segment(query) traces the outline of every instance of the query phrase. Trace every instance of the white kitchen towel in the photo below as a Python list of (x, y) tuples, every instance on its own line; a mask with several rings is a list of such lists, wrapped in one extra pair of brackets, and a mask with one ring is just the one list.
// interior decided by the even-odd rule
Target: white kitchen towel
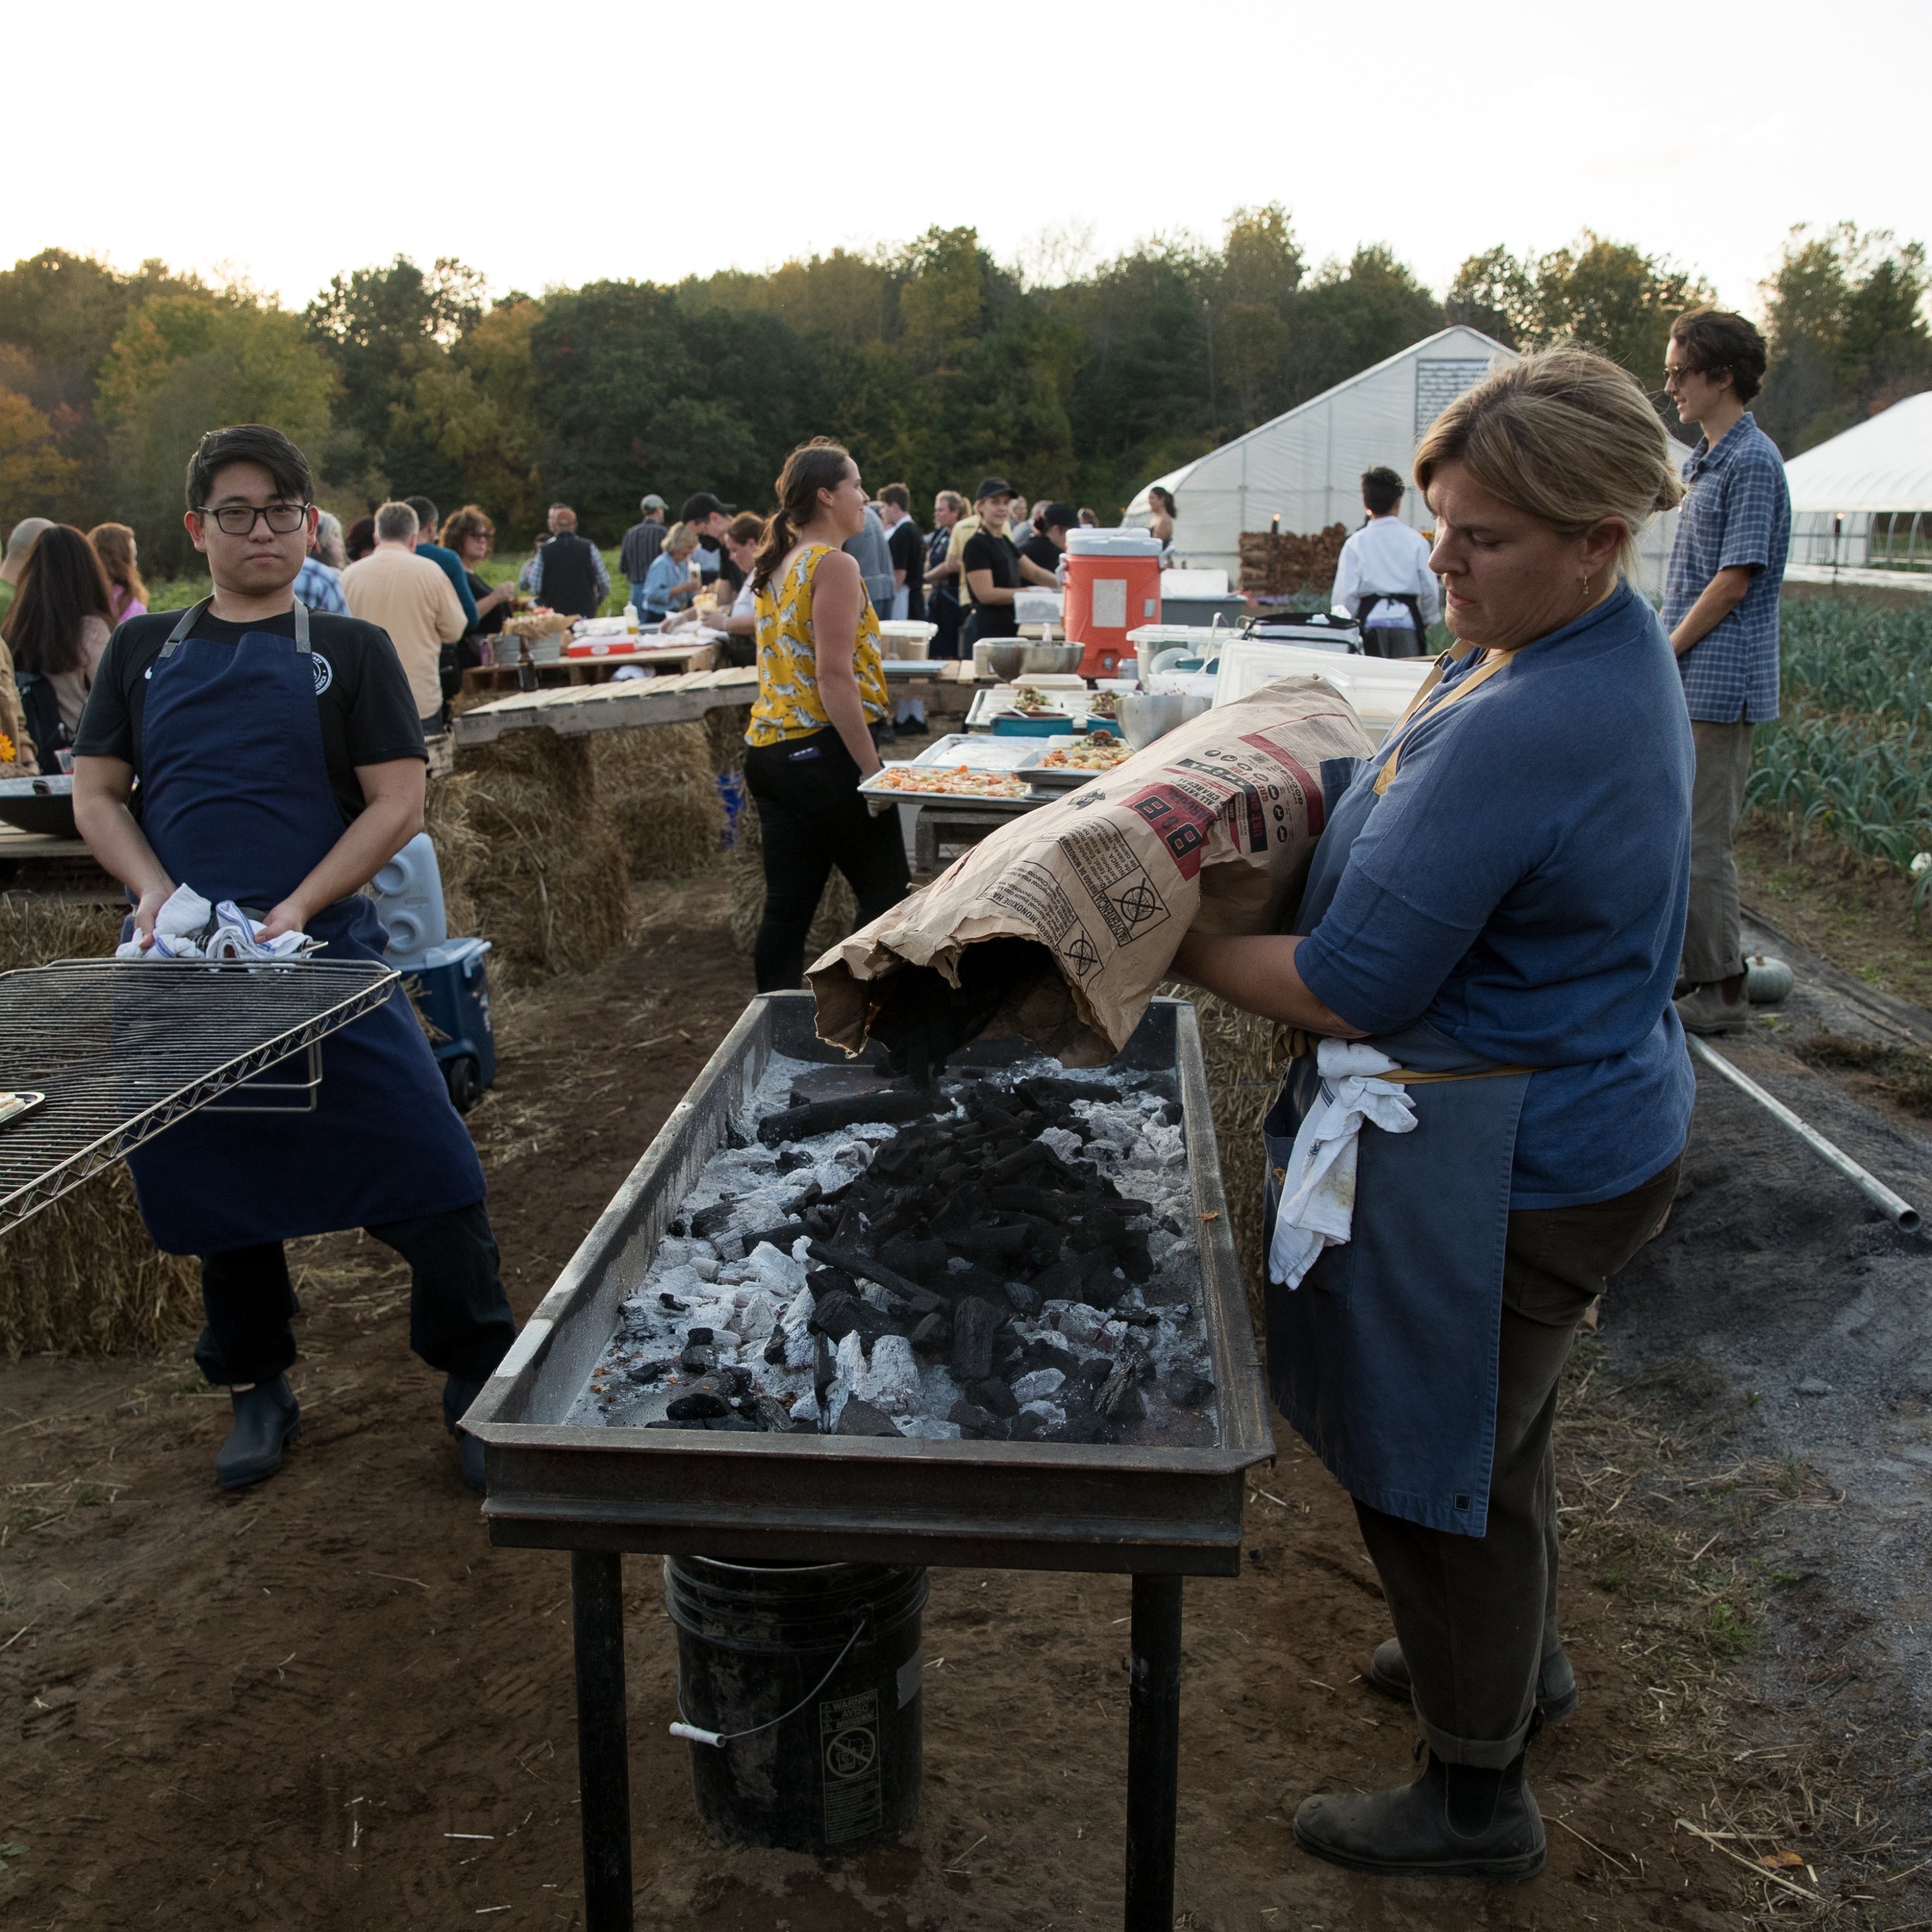
[(1320, 1096), (1300, 1124), (1283, 1179), (1269, 1257), (1270, 1277), (1292, 1289), (1298, 1286), (1325, 1247), (1346, 1243), (1352, 1238), (1360, 1130), (1366, 1122), (1389, 1132), (1406, 1133), (1417, 1126), (1412, 1102), (1400, 1087), (1375, 1076), (1398, 1070), (1397, 1063), (1362, 1043), (1323, 1039), (1317, 1048), (1317, 1066), (1322, 1082)]
[(299, 958), (319, 948), (325, 942), (299, 933), (285, 934), (265, 942), (256, 938), (255, 926), (232, 901), (214, 906), (186, 884), (178, 886), (156, 914), (154, 946), (144, 949), (137, 935), (118, 946), (114, 957), (119, 960), (190, 959), (274, 961)]

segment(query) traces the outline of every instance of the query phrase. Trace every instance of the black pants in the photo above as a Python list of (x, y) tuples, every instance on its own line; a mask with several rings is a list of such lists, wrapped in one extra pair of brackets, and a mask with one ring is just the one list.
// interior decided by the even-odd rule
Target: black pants
[[(429, 1366), (467, 1382), (485, 1381), (507, 1352), (515, 1334), (515, 1322), (500, 1280), (498, 1251), (482, 1202), (443, 1214), (369, 1227), (365, 1232), (403, 1256), (412, 1266), (410, 1346)], [(286, 1372), (297, 1354), (291, 1318), (298, 1310), (282, 1243), (274, 1242), (202, 1256), (200, 1266), (206, 1322), (194, 1352), (196, 1364), (212, 1384), (241, 1384), (268, 1380)]]
[(877, 917), (905, 896), (910, 878), (898, 817), (893, 809), (874, 818), (858, 791), (859, 769), (836, 729), (829, 728), (808, 736), (747, 748), (744, 779), (760, 813), (766, 897), (754, 950), (754, 979), (759, 992), (794, 989), (803, 984), (806, 940), (824, 886), (835, 864), (852, 886), (862, 925)]
[(1426, 640), (1413, 628), (1406, 626), (1376, 626), (1365, 629), (1362, 634), (1364, 653), (1367, 656), (1388, 658), (1411, 658), (1424, 654)]
[(926, 616), (938, 627), (928, 651), (931, 658), (936, 660), (953, 660), (960, 656), (961, 606), (950, 584), (940, 586), (928, 595)]
[(1581, 1208), (1514, 1211), (1508, 1215), (1498, 1382), (1497, 1417), (1486, 1533), (1480, 1539), (1432, 1530), (1356, 1504), (1364, 1539), (1381, 1578), (1414, 1686), (1416, 1710), (1430, 1748), (1442, 1761), (1502, 1768), (1520, 1752), (1531, 1722), (1540, 1660), (1560, 1646), (1557, 1622), (1558, 1540), (1552, 1430), (1561, 1373), (1588, 1304), (1658, 1228), (1676, 1193), (1681, 1160), (1624, 1196)]

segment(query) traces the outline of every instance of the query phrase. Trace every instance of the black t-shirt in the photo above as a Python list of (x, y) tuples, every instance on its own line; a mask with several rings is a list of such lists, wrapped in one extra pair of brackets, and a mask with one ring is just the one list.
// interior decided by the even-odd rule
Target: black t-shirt
[[(962, 574), (969, 583), (972, 573), (978, 570), (990, 572), (994, 586), (1016, 590), (1021, 584), (1018, 553), (1004, 532), (997, 537), (982, 528), (968, 539), (962, 560)], [(1010, 602), (983, 603), (975, 602), (977, 635), (981, 638), (1016, 636), (1017, 626), (1014, 607)]]
[(894, 570), (904, 572), (908, 596), (908, 617), (914, 621), (924, 618), (923, 574), (926, 566), (925, 541), (911, 517), (902, 517), (889, 534), (889, 547)]
[[(310, 616), (310, 644), (318, 677), (317, 710), (328, 778), (345, 825), (359, 814), (365, 802), (355, 768), (428, 754), (410, 684), (386, 631), (351, 617), (316, 612)], [(141, 732), (148, 674), (182, 614), (172, 610), (130, 619), (116, 630), (106, 647), (84, 711), (74, 748), (76, 755), (118, 758), (141, 771)], [(292, 611), (274, 617), (231, 624), (205, 613), (190, 634), (232, 646), (248, 632), (262, 632), (293, 639)], [(218, 766), (208, 772), (211, 785), (219, 785), (220, 774)]]
[(1056, 572), (1063, 554), (1048, 535), (1041, 531), (1034, 532), (1020, 547), (1020, 555), (1049, 572)]
[[(499, 604), (487, 613), (482, 614), (470, 636), (500, 634), (509, 608), (508, 604)], [(470, 592), (480, 606), (482, 600), (493, 593), (494, 587), (473, 572), (465, 572)]]
[(746, 573), (739, 568), (733, 559), (728, 546), (721, 538), (717, 540), (716, 547), (718, 560), (717, 574), (729, 582), (734, 600), (746, 581)]

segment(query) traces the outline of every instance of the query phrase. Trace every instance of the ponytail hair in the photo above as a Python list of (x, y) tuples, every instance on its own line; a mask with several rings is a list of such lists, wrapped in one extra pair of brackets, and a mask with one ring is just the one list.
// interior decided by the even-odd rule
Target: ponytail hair
[(850, 460), (848, 451), (840, 443), (821, 437), (796, 447), (788, 458), (775, 485), (779, 506), (766, 524), (754, 566), (752, 582), (754, 592), (763, 591), (796, 543), (799, 530), (818, 514), (818, 491), (834, 489), (844, 480), (844, 468)]

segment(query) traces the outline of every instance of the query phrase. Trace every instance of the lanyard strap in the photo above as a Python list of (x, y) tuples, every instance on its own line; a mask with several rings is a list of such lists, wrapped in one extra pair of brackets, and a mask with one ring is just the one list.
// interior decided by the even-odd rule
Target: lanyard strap
[(1509, 654), (1498, 652), (1473, 672), (1450, 696), (1438, 704), (1425, 705), (1425, 700), (1440, 686), (1450, 659), (1447, 653), (1438, 660), (1432, 675), (1420, 688), (1394, 728), (1387, 757), (1372, 788), (1378, 797), (1385, 794), (1396, 772), (1402, 742), (1412, 724), (1445, 712), (1505, 667), (1510, 660)]
[[(212, 605), (212, 596), (200, 601), (183, 614), (166, 640), (160, 655), (163, 660), (172, 656)], [(296, 646), (298, 652), (304, 654), (310, 652), (309, 612), (307, 606), (298, 598), (292, 603)]]

